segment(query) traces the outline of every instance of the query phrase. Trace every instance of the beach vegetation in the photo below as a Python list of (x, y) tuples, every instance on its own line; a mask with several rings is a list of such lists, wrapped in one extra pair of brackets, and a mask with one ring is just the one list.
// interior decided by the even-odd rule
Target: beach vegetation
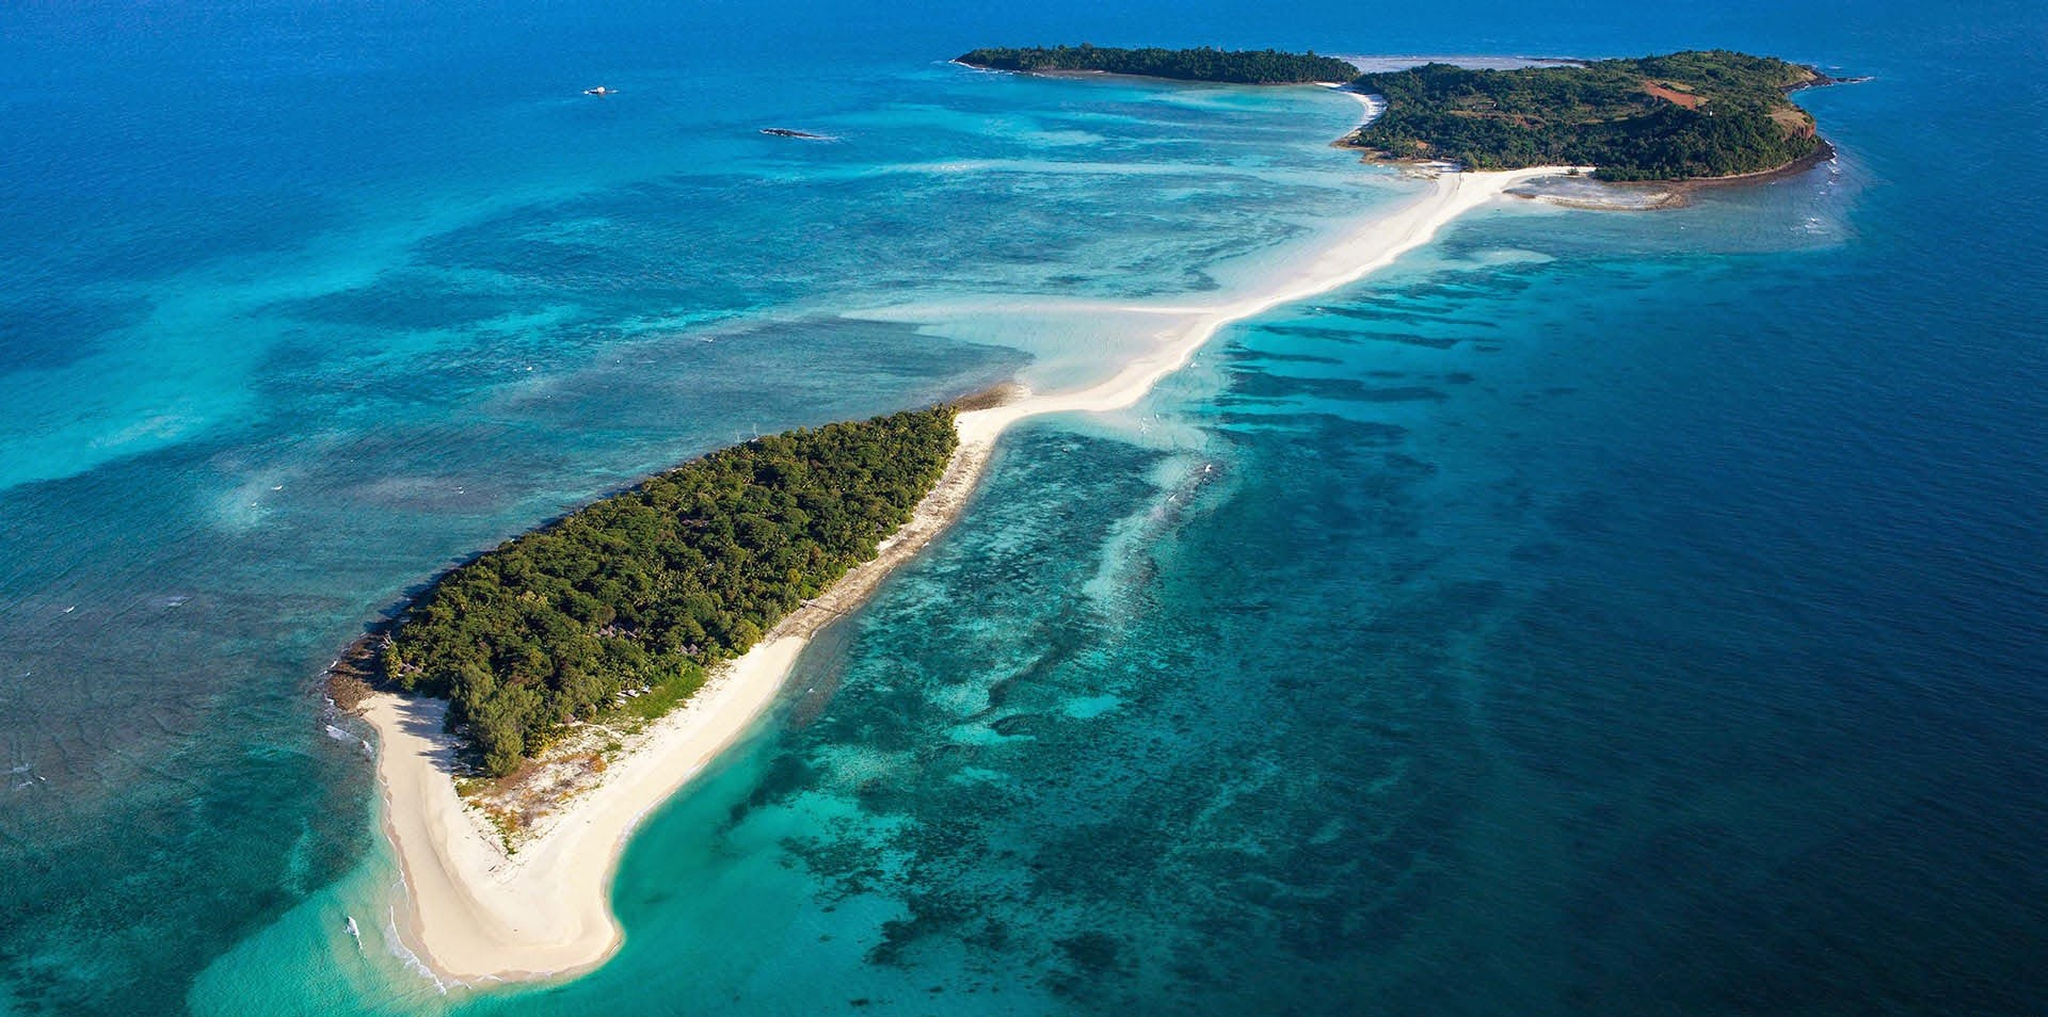
[(745, 653), (786, 614), (877, 553), (878, 543), (900, 527), (938, 480), (957, 443), (951, 406), (771, 435), (705, 456), (509, 541), (446, 574), (399, 617), (380, 656), (382, 675), (400, 688), (450, 699), (449, 725), (465, 737), (484, 773), (506, 775), (547, 746), (567, 724), (615, 708), (649, 721), (689, 698), (716, 664)]

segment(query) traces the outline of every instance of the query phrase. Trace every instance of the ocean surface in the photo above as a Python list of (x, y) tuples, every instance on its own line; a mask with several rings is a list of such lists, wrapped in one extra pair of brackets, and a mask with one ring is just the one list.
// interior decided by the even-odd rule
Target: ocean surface
[[(2042, 1014), (2048, 1003), (2048, 202), (2036, 178), (2048, 152), (2048, 11), (2034, 3), (1457, 4), (944, 4), (128, 2), (24, 2), (0, 18), (0, 1014)], [(1874, 78), (1800, 96), (1842, 155), (1803, 177), (1705, 192), (1685, 210), (1601, 214), (1515, 200), (1465, 218), (1379, 276), (1236, 325), (1128, 414), (1040, 420), (1012, 433), (959, 527), (808, 651), (773, 717), (633, 838), (615, 886), (626, 945), (593, 975), (542, 988), (438, 986), (395, 951), (386, 916), (395, 878), (358, 729), (324, 710), (316, 677), (338, 649), (449, 563), (652, 471), (749, 435), (929, 403), (1020, 374), (1044, 388), (1089, 377), (1145, 336), (1105, 307), (1247, 293), (1418, 186), (1327, 147), (1360, 113), (1335, 93), (983, 75), (943, 62), (973, 45), (1089, 40), (1395, 54), (1618, 55), (1726, 45)], [(821, 132), (828, 143), (762, 137), (767, 125)]]

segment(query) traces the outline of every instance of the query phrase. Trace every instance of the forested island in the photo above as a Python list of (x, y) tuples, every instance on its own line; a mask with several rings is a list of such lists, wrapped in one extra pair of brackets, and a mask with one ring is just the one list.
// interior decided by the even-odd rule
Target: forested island
[(975, 67), (1033, 72), (1094, 71), (1184, 80), (1236, 83), (1344, 82), (1349, 89), (1385, 98), (1385, 111), (1341, 142), (1384, 162), (1446, 162), (1481, 171), (1551, 165), (1594, 166), (1600, 178), (1621, 181), (1717, 178), (1768, 172), (1825, 156), (1829, 150), (1810, 115), (1787, 99), (1792, 90), (1835, 83), (1812, 67), (1724, 50), (1690, 51), (1641, 58), (1567, 62), (1502, 70), (1469, 69), (1436, 62), (1405, 70), (1362, 74), (1347, 61), (1325, 56), (1268, 51), (1121, 49), (1086, 45), (971, 51), (956, 61)]
[(1206, 47), (1187, 49), (1097, 47), (1086, 43), (1076, 46), (977, 49), (957, 57), (955, 62), (978, 68), (1035, 72), (1098, 72), (1197, 81), (1246, 84), (1339, 83), (1356, 79), (1360, 70), (1349, 62), (1313, 53), (1297, 54), (1271, 50), (1229, 51)]
[(1815, 69), (1771, 58), (1714, 50), (1507, 70), (1473, 70), (1435, 63), (1407, 70), (1361, 75), (1350, 87), (1386, 98), (1386, 112), (1345, 140), (1388, 160), (1445, 160), (1475, 169), (1506, 169), (1545, 165), (1593, 165), (1602, 179), (1663, 180), (1732, 176), (1773, 170), (1824, 151), (1812, 117), (1787, 99), (1789, 91), (1833, 82)]
[(373, 657), (357, 661), (390, 686), (449, 699), (449, 726), (466, 740), (484, 773), (505, 775), (539, 752), (569, 723), (611, 708), (628, 692), (642, 716), (674, 707), (703, 683), (709, 667), (745, 653), (785, 615), (876, 554), (878, 544), (904, 524), (944, 471), (957, 443), (952, 405), (768, 436), (705, 456), (503, 544), (446, 574), (401, 614)]

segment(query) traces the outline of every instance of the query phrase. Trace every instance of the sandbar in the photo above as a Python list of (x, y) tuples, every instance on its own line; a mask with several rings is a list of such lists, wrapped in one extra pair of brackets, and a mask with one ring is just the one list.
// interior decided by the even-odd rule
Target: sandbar
[(1261, 291), (1227, 303), (1166, 308), (1132, 304), (1117, 309), (1164, 315), (1151, 344), (1100, 382), (1065, 392), (1016, 392), (1007, 401), (958, 414), (959, 446), (937, 486), (875, 557), (787, 617), (751, 651), (725, 666), (683, 706), (655, 723), (647, 740), (609, 766), (598, 785), (566, 805), (547, 827), (510, 854), (485, 821), (462, 802), (451, 777), (456, 741), (440, 729), (446, 702), (385, 692), (366, 697), (361, 712), (379, 734), (378, 772), (386, 830), (404, 875), (397, 927), (406, 947), (443, 979), (471, 984), (562, 977), (601, 965), (623, 942), (623, 932), (610, 908), (609, 889), (625, 841), (637, 824), (750, 729), (772, 703), (810, 637), (864, 601), (887, 576), (943, 532), (967, 505), (1002, 433), (1020, 421), (1045, 414), (1113, 411), (1134, 405), (1228, 324), (1356, 281), (1433, 238), (1444, 225), (1530, 178), (1567, 172), (1554, 167), (1500, 172), (1441, 173), (1422, 196), (1364, 225)]

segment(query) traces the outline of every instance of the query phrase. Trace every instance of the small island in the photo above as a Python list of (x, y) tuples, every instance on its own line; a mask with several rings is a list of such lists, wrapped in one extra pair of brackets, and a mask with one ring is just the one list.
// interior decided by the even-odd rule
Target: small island
[(1773, 58), (1715, 50), (1507, 70), (1473, 70), (1436, 62), (1408, 70), (1362, 75), (1349, 87), (1384, 97), (1386, 111), (1344, 140), (1375, 158), (1393, 161), (1441, 160), (1476, 169), (1509, 169), (1541, 165), (1592, 165), (1600, 178), (1621, 181), (1725, 178), (1789, 169), (1828, 152), (1811, 115), (1786, 98), (1792, 90), (1834, 83), (1816, 69)]
[(764, 437), (704, 456), (497, 547), (446, 574), (399, 616), (389, 635), (375, 636), (341, 680), (376, 682), (449, 700), (448, 723), (469, 745), (473, 771), (493, 777), (508, 775), (547, 748), (570, 724), (615, 712), (650, 721), (685, 701), (717, 664), (743, 655), (791, 611), (876, 554), (879, 543), (898, 530), (937, 483), (957, 445), (952, 405)]
[(1103, 73), (1194, 81), (1245, 84), (1343, 83), (1358, 77), (1359, 68), (1346, 61), (1313, 53), (1297, 54), (1271, 50), (1229, 51), (1206, 47), (1187, 49), (1097, 47), (1086, 43), (1076, 46), (976, 49), (954, 59), (956, 63), (983, 69), (1051, 73)]
[(334, 706), (359, 717), (373, 735), (383, 826), (400, 870), (389, 923), (406, 949), (438, 977), (474, 982), (560, 978), (601, 964), (624, 940), (608, 891), (627, 836), (659, 804), (702, 772), (770, 710), (810, 639), (854, 610), (961, 515), (1008, 427), (1044, 414), (1118, 412), (1135, 404), (1229, 324), (1360, 279), (1429, 241), (1447, 224), (1532, 179), (1564, 171), (1551, 168), (1435, 175), (1411, 201), (1358, 222), (1316, 257), (1244, 294), (1191, 306), (1107, 305), (1109, 311), (1147, 311), (1150, 343), (1087, 387), (1038, 393), (1009, 384), (943, 407), (774, 436), (708, 455), (500, 546), (444, 576), (384, 630), (361, 639), (329, 672)]
[(1725, 50), (1688, 51), (1633, 59), (1554, 61), (1512, 69), (1475, 69), (1434, 62), (1403, 70), (1362, 74), (1348, 61), (1325, 56), (1267, 51), (1120, 49), (1086, 45), (973, 51), (955, 60), (971, 67), (1041, 73), (1098, 72), (1192, 81), (1260, 84), (1341, 83), (1347, 91), (1377, 98), (1374, 116), (1338, 143), (1363, 150), (1371, 161), (1444, 164), (1472, 170), (1502, 170), (1546, 166), (1591, 166), (1600, 179), (1615, 181), (1672, 181), (1739, 178), (1802, 168), (1831, 154), (1811, 115), (1787, 98), (1794, 90), (1837, 83), (1813, 67)]

